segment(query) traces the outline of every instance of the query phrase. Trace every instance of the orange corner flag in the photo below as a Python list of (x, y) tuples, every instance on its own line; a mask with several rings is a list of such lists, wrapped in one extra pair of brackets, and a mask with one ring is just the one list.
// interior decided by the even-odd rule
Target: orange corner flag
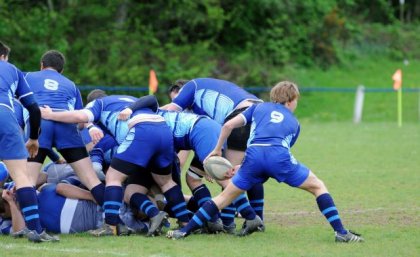
[(149, 75), (149, 95), (156, 93), (156, 92), (158, 88), (158, 82), (155, 71), (154, 70), (150, 70)]
[(402, 86), (402, 73), (401, 69), (399, 69), (393, 74), (392, 78), (394, 81), (394, 82), (393, 86), (394, 90), (399, 90)]

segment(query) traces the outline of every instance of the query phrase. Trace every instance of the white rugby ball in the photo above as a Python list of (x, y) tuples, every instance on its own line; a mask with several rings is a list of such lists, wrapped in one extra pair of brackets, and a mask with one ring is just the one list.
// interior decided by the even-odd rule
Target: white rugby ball
[(207, 158), (205, 162), (203, 163), (204, 169), (206, 172), (208, 174), (213, 178), (217, 180), (222, 180), (226, 179), (225, 175), (229, 170), (233, 168), (232, 164), (226, 159), (222, 157), (218, 156), (212, 156), (208, 158)]

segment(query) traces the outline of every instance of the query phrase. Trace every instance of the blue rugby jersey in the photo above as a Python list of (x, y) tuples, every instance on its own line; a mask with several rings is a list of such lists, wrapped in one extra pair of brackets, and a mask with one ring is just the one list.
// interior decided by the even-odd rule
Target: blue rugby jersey
[(0, 105), (6, 107), (12, 111), (14, 111), (13, 100), (15, 96), (21, 101), (22, 105), (26, 107), (36, 102), (32, 92), (22, 72), (12, 64), (5, 61), (0, 61)]
[(220, 124), (223, 124), (227, 116), (232, 113), (238, 104), (245, 100), (252, 100), (258, 102), (263, 102), (255, 96), (249, 93), (234, 83), (228, 81), (210, 78), (197, 78), (186, 83), (181, 89), (177, 97), (173, 101), (172, 103), (180, 107), (182, 110), (187, 109), (192, 109), (195, 114), (206, 115)]
[(40, 106), (48, 105), (52, 110), (78, 110), (83, 108), (83, 104), (80, 92), (72, 80), (70, 80), (55, 70), (45, 69), (45, 70), (34, 72), (28, 72), (25, 77), (36, 97), (37, 101)]
[(128, 128), (127, 121), (122, 121), (118, 120), (118, 115), (120, 111), (121, 111), (137, 100), (137, 98), (131, 96), (121, 95), (111, 95), (93, 101), (86, 106), (84, 110), (88, 116), (90, 122), (100, 123), (102, 127), (106, 128), (111, 135), (116, 139), (119, 144), (121, 144), (125, 138), (128, 132)]
[(194, 125), (202, 116), (197, 115), (192, 113), (181, 112), (177, 112), (162, 110), (158, 110), (158, 114), (162, 116), (165, 120), (167, 124), (171, 129), (174, 139), (174, 147), (179, 150), (191, 150), (193, 146), (190, 145), (190, 140), (189, 136), (192, 129)]
[(261, 103), (263, 104), (253, 105), (244, 112), (240, 114), (244, 119), (245, 124), (251, 123), (251, 128), (250, 137), (248, 141), (248, 146), (257, 145), (265, 145), (282, 146), (288, 149), (290, 149), (298, 138), (300, 130), (300, 124), (291, 111), (281, 104), (271, 103)]

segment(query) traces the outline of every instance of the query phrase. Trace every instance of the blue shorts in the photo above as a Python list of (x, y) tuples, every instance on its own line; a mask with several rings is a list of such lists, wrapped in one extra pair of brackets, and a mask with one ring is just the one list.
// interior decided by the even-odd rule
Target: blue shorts
[(239, 170), (232, 179), (232, 183), (239, 188), (246, 191), (250, 189), (253, 185), (267, 181), (269, 177), (276, 179), (279, 183), (283, 182), (293, 187), (298, 187), (306, 180), (309, 175), (309, 169), (305, 166), (297, 161), (289, 152), (287, 149), (280, 146), (250, 146), (246, 151), (244, 160)]
[(80, 133), (77, 128), (77, 124), (71, 124), (58, 122), (47, 120), (42, 119), (41, 124), (41, 133), (39, 139), (40, 148), (50, 149), (55, 146), (58, 150), (63, 149), (84, 147), (85, 146)]
[(199, 159), (201, 164), (210, 152), (214, 149), (217, 144), (221, 129), (221, 125), (215, 121), (208, 118), (201, 118), (195, 123), (193, 128), (190, 134), (190, 144), (196, 155)]
[(28, 158), (28, 154), (23, 137), (23, 132), (17, 121), (15, 116), (13, 112), (9, 109), (5, 107), (0, 106), (0, 118), (1, 122), (0, 131), (0, 148), (1, 146), (0, 155), (0, 159), (5, 160), (19, 160)]
[(124, 141), (120, 144), (114, 157), (115, 158), (147, 168), (147, 167), (164, 168), (172, 164), (174, 156), (173, 137), (171, 130), (166, 124), (166, 122), (140, 122), (130, 129)]

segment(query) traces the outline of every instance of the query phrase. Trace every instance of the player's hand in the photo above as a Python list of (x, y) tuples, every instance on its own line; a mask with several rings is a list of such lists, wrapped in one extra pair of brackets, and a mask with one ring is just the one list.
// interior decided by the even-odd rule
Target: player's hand
[(222, 156), (222, 151), (217, 149), (214, 149), (213, 151), (209, 153), (209, 154), (205, 159), (203, 162), (203, 163), (206, 162), (209, 157), (214, 156)]
[(93, 127), (89, 129), (89, 134), (92, 140), (93, 145), (94, 144), (97, 144), (104, 136), (103, 131), (97, 127)]
[(41, 116), (42, 118), (47, 120), (50, 119), (51, 114), (53, 113), (51, 108), (49, 106), (45, 105), (42, 108), (40, 105)]
[(206, 180), (207, 181), (211, 183), (214, 183), (215, 180), (209, 175), (206, 173), (204, 176), (204, 177)]
[(121, 111), (118, 115), (118, 120), (124, 120), (122, 121), (128, 120), (133, 112), (130, 108), (125, 108), (125, 109)]
[(61, 157), (54, 163), (59, 164), (66, 164), (66, 160), (62, 157)]
[(15, 201), (15, 195), (13, 191), (11, 190), (3, 190), (2, 194), (2, 198), (8, 202), (12, 202)]
[(228, 171), (225, 175), (225, 177), (224, 175), (225, 179), (229, 179), (233, 177), (239, 169), (241, 165), (236, 165), (236, 166), (229, 170)]
[(34, 158), (38, 153), (39, 147), (39, 143), (37, 139), (36, 140), (32, 139), (29, 139), (26, 143), (26, 147), (29, 153), (30, 158)]

